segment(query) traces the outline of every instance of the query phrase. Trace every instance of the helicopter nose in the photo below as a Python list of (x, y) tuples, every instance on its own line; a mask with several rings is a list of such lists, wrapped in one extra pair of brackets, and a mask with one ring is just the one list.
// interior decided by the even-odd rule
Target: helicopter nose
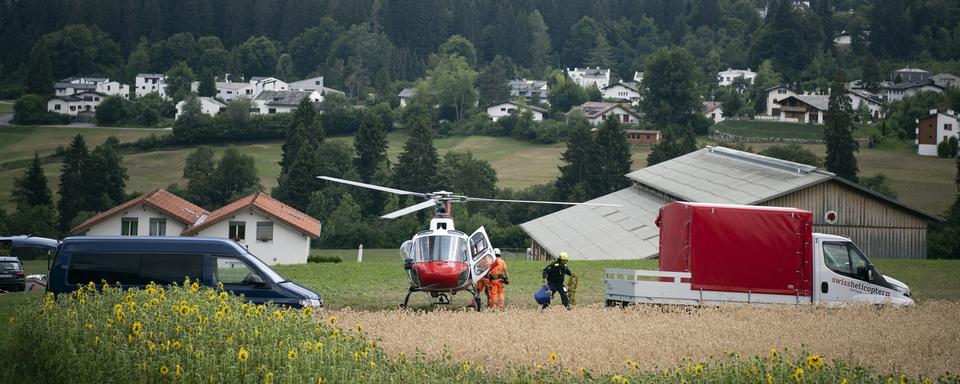
[(461, 262), (445, 262), (433, 261), (431, 262), (422, 262), (414, 264), (411, 268), (415, 270), (419, 277), (421, 287), (425, 288), (444, 289), (452, 289), (457, 288), (466, 283), (462, 276), (466, 273), (469, 279), (469, 275), (468, 264)]

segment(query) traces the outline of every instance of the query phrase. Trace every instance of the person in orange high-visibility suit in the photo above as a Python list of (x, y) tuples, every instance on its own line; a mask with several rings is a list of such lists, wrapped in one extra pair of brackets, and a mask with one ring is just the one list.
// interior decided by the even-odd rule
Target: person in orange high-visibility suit
[[(489, 274), (476, 281), (476, 288), (478, 296), (481, 295), (485, 295), (487, 299), (487, 306), (492, 308), (494, 304), (490, 283), (488, 278)], [(478, 303), (475, 303), (479, 309), (480, 304), (478, 299)]]
[(491, 268), (487, 275), (489, 287), (488, 288), (491, 296), (489, 305), (491, 308), (502, 309), (505, 307), (505, 297), (504, 286), (510, 283), (509, 282), (506, 261), (502, 258), (501, 251), (495, 247), (494, 252), (497, 257), (496, 263)]

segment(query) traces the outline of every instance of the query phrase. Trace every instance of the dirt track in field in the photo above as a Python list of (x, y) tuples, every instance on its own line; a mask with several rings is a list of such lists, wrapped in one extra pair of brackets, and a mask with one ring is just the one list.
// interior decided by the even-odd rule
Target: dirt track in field
[(488, 367), (501, 368), (511, 365), (546, 364), (549, 354), (556, 353), (565, 367), (607, 371), (623, 370), (627, 359), (638, 361), (643, 368), (654, 369), (684, 365), (686, 361), (702, 361), (736, 351), (745, 356), (767, 356), (771, 347), (795, 355), (803, 351), (887, 372), (903, 371), (909, 374), (937, 375), (960, 370), (960, 302), (926, 302), (910, 308), (880, 308), (861, 306), (833, 309), (814, 307), (779, 306), (762, 308), (736, 307), (679, 309), (639, 306), (626, 309), (605, 309), (599, 306), (579, 307), (569, 312), (558, 306), (545, 310), (510, 308), (503, 312), (480, 312), (443, 310), (431, 312), (394, 311), (364, 312), (345, 310), (331, 312), (345, 328), (358, 323), (394, 357), (402, 351), (411, 356), (418, 349), (433, 357), (440, 357), (447, 350), (455, 359), (475, 362)]

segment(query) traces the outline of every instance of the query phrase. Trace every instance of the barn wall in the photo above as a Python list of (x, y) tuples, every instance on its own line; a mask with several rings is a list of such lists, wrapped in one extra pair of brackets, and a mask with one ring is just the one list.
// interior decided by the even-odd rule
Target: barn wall
[[(927, 223), (926, 218), (837, 181), (831, 180), (758, 204), (759, 205), (793, 207), (812, 211), (814, 219), (814, 231), (848, 237), (856, 243), (869, 258), (896, 258), (921, 259), (926, 258), (927, 244)], [(830, 210), (837, 211), (838, 219), (837, 224), (828, 224), (825, 220), (825, 213)]]

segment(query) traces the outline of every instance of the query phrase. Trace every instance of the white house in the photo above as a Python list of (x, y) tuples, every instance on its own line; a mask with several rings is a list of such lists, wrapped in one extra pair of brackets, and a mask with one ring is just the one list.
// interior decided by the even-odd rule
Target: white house
[(883, 100), (879, 96), (862, 89), (849, 89), (848, 96), (851, 101), (851, 106), (854, 111), (860, 110), (862, 104), (870, 111), (871, 116), (876, 119), (885, 117)]
[(598, 68), (586, 68), (582, 69), (578, 68), (571, 69), (567, 68), (567, 74), (575, 83), (584, 88), (591, 86), (595, 86), (599, 89), (603, 89), (609, 85), (611, 72), (610, 69), (602, 69)]
[[(202, 113), (210, 116), (214, 116), (226, 108), (225, 104), (211, 97), (199, 97), (197, 98), (200, 103)], [(175, 118), (179, 119), (185, 107), (187, 100), (182, 100), (176, 104), (176, 113)]]
[(766, 89), (767, 96), (765, 116), (772, 117), (780, 116), (780, 108), (779, 101), (791, 96), (798, 96), (798, 93), (790, 89), (785, 85), (778, 85)]
[(311, 240), (319, 236), (321, 228), (319, 221), (259, 192), (240, 199), (213, 212), (208, 211), (164, 190), (157, 190), (126, 202), (90, 218), (71, 231), (76, 235), (127, 236), (201, 236), (233, 239), (246, 247), (261, 260), (269, 264), (285, 264), (306, 263)]
[(937, 85), (943, 88), (960, 87), (960, 77), (954, 75), (949, 73), (941, 73), (930, 77), (930, 81), (931, 80)]
[(960, 139), (957, 132), (960, 132), (960, 125), (958, 125), (960, 118), (953, 110), (947, 110), (946, 113), (939, 113), (936, 109), (932, 109), (929, 115), (915, 120), (916, 126), (915, 130), (916, 136), (915, 142), (918, 146), (918, 154), (925, 156), (937, 156), (937, 145), (944, 141), (948, 141), (952, 137)]
[(48, 100), (47, 111), (76, 116), (80, 113), (95, 113), (97, 106), (108, 96), (94, 91), (83, 91), (72, 95), (62, 96), (55, 96)]
[(136, 97), (143, 97), (150, 93), (157, 92), (161, 98), (165, 99), (167, 98), (166, 91), (166, 76), (163, 74), (155, 74), (141, 73), (136, 76), (135, 83), (135, 93)]
[(852, 42), (852, 38), (851, 34), (846, 31), (842, 31), (834, 38), (834, 45), (841, 47), (846, 46), (850, 46)]
[(400, 107), (405, 107), (408, 103), (410, 98), (414, 97), (416, 94), (416, 88), (404, 88), (398, 95), (400, 101), (399, 104)]
[(535, 121), (541, 121), (546, 110), (535, 106), (523, 105), (513, 102), (504, 102), (491, 105), (486, 108), (487, 114), (492, 121), (496, 122), (499, 118), (510, 115), (512, 113), (521, 113), (526, 111), (530, 111), (532, 115), (532, 119)]
[(319, 76), (289, 83), (289, 90), (298, 90), (303, 91), (305, 90), (322, 92), (324, 88), (324, 80), (323, 76)]
[(115, 81), (111, 81), (107, 78), (89, 77), (70, 77), (61, 80), (55, 84), (55, 96), (69, 96), (78, 93), (88, 91), (93, 91), (110, 96), (120, 96), (125, 98), (129, 98), (129, 86)]
[(792, 122), (822, 124), (825, 122), (825, 118), (829, 105), (829, 96), (825, 95), (797, 95), (782, 99), (777, 102), (779, 104), (778, 119), (787, 122)]
[(74, 235), (121, 236), (180, 236), (199, 219), (209, 213), (205, 210), (165, 190), (159, 189), (128, 201), (88, 219), (71, 230)]
[(641, 97), (639, 90), (639, 84), (632, 82), (619, 82), (619, 83), (607, 86), (601, 90), (603, 94), (603, 99), (610, 99), (618, 101), (616, 102), (628, 103), (635, 106), (638, 105)]
[(254, 95), (258, 94), (263, 91), (267, 90), (272, 91), (285, 91), (289, 90), (289, 84), (273, 77), (263, 77), (255, 76), (250, 78), (249, 83), (254, 84)]
[(924, 80), (923, 82), (908, 82), (892, 84), (886, 84), (881, 87), (881, 93), (885, 94), (886, 100), (889, 102), (899, 101), (904, 98), (909, 97), (921, 92), (931, 92), (942, 93), (944, 92), (944, 88), (928, 80)]
[(255, 95), (254, 91), (256, 87), (252, 84), (244, 82), (216, 82), (215, 85), (217, 93), (217, 97), (222, 100), (229, 102), (241, 97), (252, 99)]
[(278, 91), (264, 90), (258, 94), (252, 99), (251, 108), (251, 113), (269, 114), (278, 113), (287, 113), (292, 111), (298, 106), (302, 99), (307, 98), (316, 103), (322, 102), (322, 97), (318, 91)]
[(615, 103), (603, 102), (587, 102), (574, 108), (583, 111), (592, 126), (597, 126), (603, 122), (608, 116), (615, 116), (620, 123), (626, 125), (638, 125), (641, 117), (635, 112), (627, 108), (623, 105)]
[(321, 222), (261, 192), (258, 192), (240, 199), (202, 217), (194, 225), (183, 232), (185, 236), (195, 236), (230, 238), (247, 247), (250, 252), (266, 263), (271, 264), (295, 264), (306, 263), (309, 254), (311, 240), (319, 237), (321, 230)]
[(708, 118), (713, 120), (716, 123), (718, 123), (725, 120), (723, 113), (722, 107), (720, 102), (714, 101), (705, 101), (702, 103), (703, 107), (703, 115)]
[(529, 103), (539, 102), (542, 103), (549, 104), (548, 97), (548, 93), (549, 89), (546, 81), (521, 79), (509, 80), (510, 94), (511, 98), (522, 97)]
[(736, 79), (741, 78), (745, 80), (748, 84), (752, 84), (758, 73), (752, 71), (748, 68), (747, 70), (736, 70), (728, 68), (728, 70), (718, 72), (718, 80), (720, 86), (731, 86)]

